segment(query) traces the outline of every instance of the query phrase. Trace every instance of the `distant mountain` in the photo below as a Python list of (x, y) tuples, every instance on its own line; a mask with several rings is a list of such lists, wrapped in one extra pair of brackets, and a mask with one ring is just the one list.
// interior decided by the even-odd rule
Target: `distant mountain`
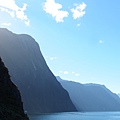
[(24, 114), (23, 105), (21, 101), (21, 98), (19, 90), (17, 88), (12, 82), (10, 78), (10, 76), (8, 72), (8, 70), (5, 66), (0, 57), (0, 120), (29, 120), (26, 114)]
[(75, 107), (70, 99), (69, 95), (67, 92), (56, 79), (55, 77), (48, 67), (42, 55), (38, 44), (31, 36), (24, 34), (20, 34), (20, 35), (12, 33), (12, 32), (6, 29), (1, 28), (0, 31), (0, 55), (4, 61), (8, 69), (9, 69), (12, 80), (18, 87), (21, 93), (23, 102), (24, 102), (24, 109), (29, 113), (35, 114), (38, 113), (44, 113), (63, 112), (76, 111)]
[(120, 93), (118, 95), (120, 98)]
[(78, 111), (86, 111), (84, 112), (91, 111), (89, 112), (94, 111), (120, 111), (120, 99), (117, 95), (113, 93), (103, 85), (95, 84), (82, 84), (75, 82), (63, 80), (59, 77), (56, 77), (64, 88), (68, 91), (69, 94), (72, 101), (76, 107)]

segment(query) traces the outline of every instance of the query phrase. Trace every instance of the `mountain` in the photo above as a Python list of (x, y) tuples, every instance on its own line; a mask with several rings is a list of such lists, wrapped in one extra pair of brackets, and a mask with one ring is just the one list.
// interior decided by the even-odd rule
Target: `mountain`
[(56, 77), (64, 88), (67, 90), (73, 103), (76, 107), (78, 111), (85, 111), (83, 112), (91, 111), (89, 112), (96, 111), (120, 111), (120, 99), (117, 95), (113, 93), (103, 85), (95, 84), (82, 84), (75, 82), (63, 80), (59, 77)]
[(120, 93), (118, 93), (119, 98), (120, 97)]
[(51, 72), (44, 59), (41, 52), (38, 44), (31, 36), (24, 34), (16, 34), (4, 28), (0, 28), (0, 55), (4, 61), (6, 66), (9, 70), (12, 80), (18, 87), (21, 93), (22, 98), (24, 105), (24, 110), (28, 112), (30, 114), (44, 113), (63, 112), (76, 111), (75, 107), (70, 99), (69, 95), (67, 92), (56, 79), (52, 72)]
[(0, 120), (29, 120), (26, 114), (24, 114), (23, 105), (22, 101), (21, 103), (21, 98), (19, 90), (17, 88), (12, 82), (10, 78), (10, 76), (8, 72), (8, 70), (5, 66), (0, 57)]

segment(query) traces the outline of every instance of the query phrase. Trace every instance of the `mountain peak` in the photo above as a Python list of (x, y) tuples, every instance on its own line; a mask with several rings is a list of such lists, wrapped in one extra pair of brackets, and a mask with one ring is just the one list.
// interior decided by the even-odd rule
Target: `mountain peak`
[(40, 50), (38, 43), (31, 36), (24, 34), (18, 34), (12, 33), (12, 32), (8, 34), (8, 33), (1, 29), (0, 32), (0, 55), (3, 59), (6, 65), (10, 72), (11, 77), (13, 81), (18, 87), (21, 93), (23, 102), (24, 102), (24, 108), (28, 113), (35, 114), (46, 113), (63, 112), (76, 111), (75, 107), (70, 99), (69, 95), (66, 90), (65, 91), (59, 82), (58, 82), (53, 74), (47, 65), (45, 60)]
[(60, 76), (56, 76), (56, 78), (59, 82), (60, 81), (62, 80)]

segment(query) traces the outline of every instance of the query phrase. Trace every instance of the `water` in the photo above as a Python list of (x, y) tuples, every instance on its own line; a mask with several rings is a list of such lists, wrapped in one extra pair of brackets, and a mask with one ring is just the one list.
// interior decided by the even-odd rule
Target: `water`
[(72, 112), (68, 113), (59, 113), (51, 114), (37, 115), (31, 115), (29, 116), (30, 120), (120, 120), (120, 112), (88, 112), (84, 113), (78, 112)]

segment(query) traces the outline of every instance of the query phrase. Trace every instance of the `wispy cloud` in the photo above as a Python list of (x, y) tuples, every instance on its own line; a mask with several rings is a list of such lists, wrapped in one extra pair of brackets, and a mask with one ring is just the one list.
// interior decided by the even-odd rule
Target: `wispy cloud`
[(105, 41), (102, 40), (100, 40), (99, 43), (101, 44)]
[(84, 16), (86, 12), (84, 11), (87, 5), (83, 2), (84, 3), (78, 4), (74, 4), (75, 8), (72, 8), (71, 11), (73, 14), (73, 18), (76, 19)]
[(59, 73), (67, 75), (68, 74), (70, 73), (67, 71), (59, 71)]
[(72, 74), (75, 74), (75, 72), (72, 72)]
[(76, 77), (80, 76), (80, 74), (78, 73), (68, 71), (64, 71), (60, 70), (59, 72), (60, 74), (69, 75), (67, 74), (71, 75), (70, 74)]
[(65, 74), (69, 74), (69, 72), (67, 71), (62, 72)]
[(77, 72), (75, 75), (76, 76), (80, 76)]
[(52, 61), (57, 59), (57, 57), (50, 57), (51, 62)]
[(80, 23), (78, 23), (77, 26), (78, 27), (82, 24)]
[(11, 23), (4, 23), (0, 24), (3, 26), (11, 26)]
[(21, 8), (18, 6), (17, 5), (15, 2), (15, 0), (0, 0), (0, 11), (8, 13), (12, 18), (16, 18), (15, 17), (23, 21), (24, 21), (25, 24), (28, 25), (30, 24), (30, 21), (24, 11), (26, 10), (27, 6), (28, 5), (24, 3), (22, 8)]
[(71, 73), (75, 76), (80, 76), (80, 74), (73, 72)]
[(50, 14), (50, 16), (51, 14), (53, 18), (54, 17), (57, 23), (58, 22), (64, 22), (64, 18), (67, 17), (68, 17), (69, 13), (66, 11), (60, 10), (62, 7), (62, 5), (58, 3), (57, 3), (53, 0), (46, 0), (45, 4), (44, 2), (43, 5), (43, 9), (45, 12)]
[(11, 11), (7, 9), (0, 6), (0, 11), (8, 13), (13, 19), (15, 16), (15, 15), (14, 11)]

